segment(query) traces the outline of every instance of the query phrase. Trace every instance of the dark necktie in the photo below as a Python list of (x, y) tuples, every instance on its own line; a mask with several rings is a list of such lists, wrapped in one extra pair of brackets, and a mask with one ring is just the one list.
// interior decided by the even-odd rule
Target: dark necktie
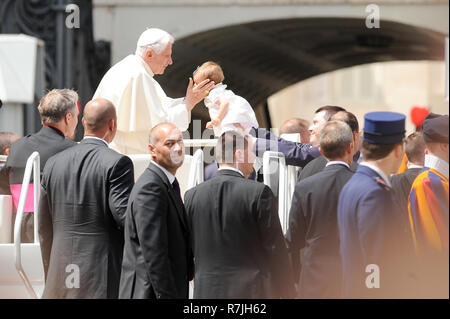
[(181, 211), (181, 217), (183, 221), (183, 223), (187, 224), (186, 217), (185, 208), (181, 197), (181, 193), (179, 184), (177, 179), (175, 178), (174, 182), (172, 184), (176, 199), (176, 201), (177, 199), (182, 210)]
[(176, 198), (179, 202), (182, 208), (183, 207), (184, 209), (183, 204), (183, 200), (182, 202), (180, 187), (177, 179), (175, 178), (174, 182), (172, 184)]

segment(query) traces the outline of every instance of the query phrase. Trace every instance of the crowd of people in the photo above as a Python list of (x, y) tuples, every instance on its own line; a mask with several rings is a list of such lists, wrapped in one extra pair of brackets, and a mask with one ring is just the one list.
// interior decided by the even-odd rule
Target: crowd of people
[[(246, 100), (225, 88), (223, 72), (216, 63), (208, 62), (197, 69), (189, 81), (185, 98), (171, 100), (153, 78), (171, 64), (173, 37), (161, 29), (148, 29), (139, 37), (136, 53), (117, 63), (106, 73), (93, 98), (81, 109), (76, 92), (68, 89), (53, 89), (42, 98), (38, 107), (43, 126), (40, 131), (19, 139), (10, 133), (0, 133), (0, 150), (9, 157), (0, 171), (2, 194), (11, 194), (16, 209), (27, 157), (34, 151), (39, 151), (41, 164), (41, 196), (39, 200), (38, 229), (45, 275), (44, 298), (189, 298), (189, 282), (193, 280), (194, 298), (448, 298), (448, 242), (449, 184), (448, 115), (429, 114), (417, 131), (406, 136), (404, 114), (392, 112), (365, 113), (362, 133), (356, 116), (343, 107), (327, 105), (317, 109), (310, 124), (304, 119), (290, 119), (283, 124), (282, 133), (300, 133), (300, 142), (287, 141), (260, 127)], [(205, 168), (205, 181), (187, 191), (183, 200), (176, 175), (185, 155), (182, 132), (189, 124), (191, 110), (204, 98), (212, 118), (208, 125), (218, 137), (214, 161)], [(261, 182), (261, 158), (266, 150), (275, 150), (284, 154), (287, 164), (301, 167), (291, 204), (287, 233), (283, 234), (278, 215), (277, 191)], [(33, 195), (31, 183), (22, 226), (22, 242), (33, 242)], [(152, 161), (144, 172), (135, 182), (133, 164), (127, 154), (149, 153)], [(78, 143), (73, 141), (80, 113), (85, 137)], [(398, 171), (406, 156), (408, 166), (405, 172)], [(78, 275), (67, 280), (74, 268)]]

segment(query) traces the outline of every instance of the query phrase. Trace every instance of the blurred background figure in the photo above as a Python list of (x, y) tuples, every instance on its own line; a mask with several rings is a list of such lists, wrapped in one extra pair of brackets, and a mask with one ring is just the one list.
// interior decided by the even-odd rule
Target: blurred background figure
[[(10, 132), (0, 132), (0, 155), (8, 156), (9, 155), (9, 151), (12, 143), (13, 143), (20, 138), (15, 134)], [(0, 168), (2, 166), (1, 162), (0, 164)]]
[(9, 151), (12, 143), (16, 141), (19, 137), (13, 133), (9, 132), (0, 132), (0, 195), (10, 195), (9, 183), (9, 179), (6, 168), (4, 171), (3, 169), (6, 163), (6, 159), (9, 154)]
[(292, 118), (287, 120), (286, 120), (281, 127), (279, 133), (279, 135), (286, 134), (290, 134), (299, 133), (300, 135), (300, 142), (305, 144), (310, 143), (310, 134), (309, 130), (310, 124), (307, 120), (299, 118)]

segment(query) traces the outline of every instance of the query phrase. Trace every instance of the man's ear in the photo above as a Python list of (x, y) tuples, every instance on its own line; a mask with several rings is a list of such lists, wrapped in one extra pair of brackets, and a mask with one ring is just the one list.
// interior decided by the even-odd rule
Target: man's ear
[(360, 137), (360, 136), (359, 132), (353, 132), (354, 138), (354, 147), (357, 151), (359, 149)]
[(319, 145), (318, 151), (319, 150), (320, 153), (324, 158), (325, 156), (320, 146)]
[(394, 151), (395, 149), (395, 154), (397, 158), (403, 158), (404, 154), (404, 148), (403, 144), (399, 144), (395, 147)]
[(236, 149), (235, 154), (235, 162), (238, 163), (243, 163), (245, 159), (244, 151), (240, 149)]
[(346, 153), (348, 154), (352, 154), (354, 149), (354, 142), (352, 142), (347, 146), (347, 149)]
[(9, 156), (9, 152), (10, 148), (6, 148), (4, 151), (5, 155), (8, 156)]
[(114, 119), (110, 119), (109, 123), (108, 124), (109, 130), (112, 132), (114, 132), (115, 125), (115, 121)]
[(153, 156), (155, 153), (155, 148), (152, 144), (148, 144), (149, 153)]
[(147, 49), (145, 53), (146, 58), (151, 58), (153, 55), (153, 50), (151, 49)]
[(66, 113), (64, 118), (65, 122), (65, 123), (67, 126), (70, 120), (73, 115), (69, 112), (67, 113)]

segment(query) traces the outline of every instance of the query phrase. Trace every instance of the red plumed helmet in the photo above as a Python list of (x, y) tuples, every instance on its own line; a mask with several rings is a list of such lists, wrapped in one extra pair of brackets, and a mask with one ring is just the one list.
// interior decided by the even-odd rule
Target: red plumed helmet
[(426, 117), (430, 112), (426, 107), (416, 106), (411, 107), (410, 116), (412, 122), (416, 127), (420, 127), (422, 124)]

